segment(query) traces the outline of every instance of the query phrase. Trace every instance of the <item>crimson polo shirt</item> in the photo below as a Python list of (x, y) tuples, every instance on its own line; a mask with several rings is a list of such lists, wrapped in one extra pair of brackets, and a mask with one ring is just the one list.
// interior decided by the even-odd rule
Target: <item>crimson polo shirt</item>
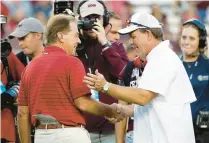
[(54, 117), (61, 123), (67, 125), (75, 125), (80, 124), (85, 125), (85, 120), (82, 113), (78, 109), (75, 105), (74, 102), (75, 99), (80, 97), (89, 95), (90, 91), (87, 86), (83, 82), (83, 78), (86, 74), (82, 62), (78, 58), (71, 56), (67, 55), (63, 49), (53, 46), (49, 46), (51, 47), (46, 47), (42, 55), (32, 60), (23, 73), (22, 77), (18, 99), (18, 106), (29, 106), (30, 114), (33, 124), (35, 127), (36, 121), (33, 115), (37, 114), (41, 114), (50, 115)]

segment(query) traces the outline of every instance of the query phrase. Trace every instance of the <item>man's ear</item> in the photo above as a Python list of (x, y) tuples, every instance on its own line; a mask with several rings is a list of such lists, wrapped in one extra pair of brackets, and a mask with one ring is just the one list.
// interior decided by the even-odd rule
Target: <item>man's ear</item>
[(57, 35), (59, 41), (63, 43), (64, 42), (63, 39), (63, 34), (60, 32), (58, 32)]
[(150, 40), (154, 37), (151, 31), (149, 30), (147, 30), (148, 38)]

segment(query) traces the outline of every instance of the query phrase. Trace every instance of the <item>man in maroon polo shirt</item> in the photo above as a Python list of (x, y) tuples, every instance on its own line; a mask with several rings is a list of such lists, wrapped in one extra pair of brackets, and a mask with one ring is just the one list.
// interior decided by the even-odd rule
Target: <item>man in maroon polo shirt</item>
[[(125, 50), (122, 43), (118, 42), (108, 41), (107, 37), (108, 33), (105, 33), (104, 27), (110, 27), (109, 20), (109, 15), (106, 7), (102, 1), (92, 0), (81, 1), (78, 7), (77, 11), (81, 20), (97, 20), (94, 24), (93, 29), (89, 30), (82, 29), (83, 31), (82, 39), (81, 40), (83, 47), (79, 47), (77, 50), (78, 57), (82, 62), (87, 72), (93, 72), (97, 69), (104, 75), (107, 80), (116, 83), (119, 77), (119, 75), (122, 70), (126, 65), (128, 61)], [(86, 115), (87, 123), (86, 129), (90, 132), (91, 141), (94, 143), (115, 143), (116, 141), (115, 136), (114, 125), (109, 122), (109, 121), (102, 117), (94, 116), (90, 115)], [(119, 101), (109, 96), (104, 93), (92, 91), (95, 98), (98, 100), (107, 104), (111, 104)]]
[[(111, 24), (111, 28), (110, 30), (110, 26), (106, 26), (105, 29), (105, 31), (109, 32), (107, 34), (107, 39), (112, 42), (118, 42), (120, 39), (120, 35), (118, 31), (118, 30), (122, 29), (122, 21), (119, 15), (118, 15), (114, 12), (109, 12), (109, 23)], [(129, 132), (133, 130), (133, 120), (127, 120), (127, 118), (115, 124), (115, 132), (116, 142), (118, 143), (122, 143), (126, 142), (127, 143), (132, 143), (128, 141), (128, 137), (126, 135), (127, 128)], [(126, 104), (128, 103), (121, 100), (119, 100), (118, 103), (122, 104)], [(120, 84), (122, 80), (120, 78), (119, 84)], [(128, 59), (131, 61), (134, 59)], [(126, 126), (129, 125), (128, 127)], [(128, 57), (128, 54), (127, 55)]]
[[(18, 99), (18, 112), (22, 112), (18, 116), (19, 134), (22, 143), (30, 143), (30, 122), (36, 127), (35, 136), (35, 143), (51, 143), (49, 142), (58, 143), (62, 142), (69, 143), (89, 143), (91, 142), (87, 131), (82, 127), (86, 125), (82, 111), (87, 112), (91, 114), (109, 117), (115, 117), (119, 120), (122, 119), (122, 115), (118, 115), (116, 106), (110, 106), (96, 101), (89, 96), (90, 91), (83, 83), (83, 77), (85, 74), (84, 68), (80, 60), (74, 56), (76, 47), (80, 42), (78, 31), (77, 24), (74, 18), (70, 16), (61, 14), (53, 16), (48, 21), (46, 29), (46, 38), (48, 47), (45, 48), (43, 54), (36, 58), (28, 65), (23, 73), (20, 87), (20, 91)], [(34, 118), (42, 115), (54, 117), (58, 123), (54, 124), (51, 123), (43, 124), (41, 119)]]

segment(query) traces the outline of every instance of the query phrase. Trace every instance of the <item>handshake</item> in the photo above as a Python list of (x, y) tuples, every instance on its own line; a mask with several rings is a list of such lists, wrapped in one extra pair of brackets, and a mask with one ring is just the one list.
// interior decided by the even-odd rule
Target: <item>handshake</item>
[(114, 103), (110, 105), (110, 106), (112, 110), (111, 114), (107, 117), (107, 116), (104, 117), (112, 123), (116, 123), (124, 119), (125, 118), (129, 117), (128, 116), (125, 111), (126, 110), (122, 110), (122, 105), (120, 104)]

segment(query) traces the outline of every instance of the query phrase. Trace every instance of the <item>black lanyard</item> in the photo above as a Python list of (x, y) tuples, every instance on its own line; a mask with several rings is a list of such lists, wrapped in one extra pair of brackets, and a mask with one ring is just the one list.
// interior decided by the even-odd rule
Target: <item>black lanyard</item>
[[(87, 50), (85, 46), (84, 49), (80, 51), (79, 50), (78, 56), (80, 57), (81, 55), (84, 59), (84, 62), (86, 62), (87, 72), (91, 73), (95, 73), (97, 60), (98, 58), (98, 53), (99, 55), (98, 50), (97, 48), (99, 47), (94, 47), (97, 46), (97, 44), (94, 45), (96, 46), (92, 47), (87, 47), (89, 48), (93, 48), (94, 50), (94, 56), (93, 61), (92, 63), (89, 59), (89, 56), (86, 51)], [(93, 46), (92, 44), (91, 46)]]

